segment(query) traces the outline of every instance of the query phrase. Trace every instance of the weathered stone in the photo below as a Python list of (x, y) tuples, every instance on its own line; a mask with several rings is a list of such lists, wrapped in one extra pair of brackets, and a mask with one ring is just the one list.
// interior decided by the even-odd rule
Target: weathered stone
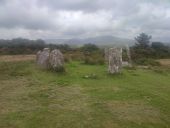
[(131, 58), (130, 49), (128, 45), (127, 44), (126, 49), (128, 60), (128, 66), (131, 67), (132, 67), (132, 62)]
[(36, 60), (38, 65), (43, 68), (49, 68), (49, 58), (50, 52), (49, 48), (44, 48), (43, 51), (38, 51), (37, 53)]
[(36, 62), (38, 65), (40, 57), (42, 51), (41, 50), (37, 52), (36, 57)]
[(51, 68), (56, 71), (60, 71), (64, 70), (64, 59), (63, 54), (59, 51), (61, 50), (56, 49), (52, 51), (51, 51), (49, 59), (49, 63)]
[(121, 71), (122, 65), (122, 48), (110, 48), (108, 51), (108, 72), (112, 74), (117, 73), (119, 73)]
[(104, 51), (105, 55), (105, 60), (108, 64), (109, 54), (109, 49), (107, 48), (106, 47)]

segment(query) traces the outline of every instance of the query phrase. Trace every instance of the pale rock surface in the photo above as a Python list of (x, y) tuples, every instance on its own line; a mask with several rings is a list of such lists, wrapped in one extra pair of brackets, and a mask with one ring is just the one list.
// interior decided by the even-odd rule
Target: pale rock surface
[(108, 54), (107, 52), (108, 56), (107, 54), (108, 58), (108, 71), (110, 74), (119, 73), (120, 73), (122, 66), (122, 48), (111, 48), (109, 49), (108, 50)]
[(132, 63), (130, 50), (129, 46), (127, 44), (126, 49), (128, 60), (128, 64), (129, 62), (128, 66), (131, 67), (132, 67)]
[(52, 51), (51, 52), (49, 57), (49, 61), (50, 67), (54, 70), (60, 70), (64, 69), (64, 57), (62, 53), (61, 54), (60, 50), (56, 49)]
[(38, 51), (37, 53), (36, 60), (38, 65), (43, 68), (47, 68), (45, 69), (49, 68), (49, 58), (50, 52), (49, 48), (44, 48), (43, 51)]

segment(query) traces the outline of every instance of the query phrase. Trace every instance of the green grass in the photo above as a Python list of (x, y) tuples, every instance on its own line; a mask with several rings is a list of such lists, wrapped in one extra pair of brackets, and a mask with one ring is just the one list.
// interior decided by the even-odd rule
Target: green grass
[[(66, 73), (57, 73), (43, 70), (37, 67), (34, 62), (29, 61), (25, 62), (1, 62), (0, 65), (0, 128), (170, 128), (170, 72), (167, 70), (135, 69), (137, 70), (124, 69), (121, 75), (111, 75), (107, 74), (107, 67), (103, 65), (85, 65), (78, 62), (73, 62), (66, 64)], [(91, 76), (95, 73), (95, 77), (90, 77), (86, 78), (85, 76)]]

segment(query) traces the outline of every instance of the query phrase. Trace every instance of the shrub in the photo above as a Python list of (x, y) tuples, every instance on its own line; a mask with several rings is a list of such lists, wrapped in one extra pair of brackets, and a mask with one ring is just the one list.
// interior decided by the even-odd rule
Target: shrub
[(101, 65), (104, 64), (105, 61), (103, 55), (101, 51), (98, 51), (94, 52), (87, 54), (84, 55), (84, 63), (86, 64), (90, 64), (94, 65), (97, 64)]
[(89, 43), (87, 44), (86, 44), (81, 48), (83, 52), (92, 52), (100, 50), (99, 49), (95, 44), (91, 44)]
[(136, 60), (135, 59), (135, 63), (139, 65), (147, 65), (156, 66), (160, 66), (160, 63), (157, 61), (153, 59), (141, 58)]

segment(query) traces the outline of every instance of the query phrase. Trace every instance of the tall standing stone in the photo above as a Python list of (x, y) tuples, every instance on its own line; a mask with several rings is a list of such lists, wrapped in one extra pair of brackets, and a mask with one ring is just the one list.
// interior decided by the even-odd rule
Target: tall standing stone
[(131, 68), (132, 65), (132, 62), (131, 58), (130, 49), (128, 45), (127, 44), (126, 49), (128, 60), (128, 64)]
[(49, 59), (49, 63), (51, 68), (56, 71), (63, 71), (64, 69), (64, 59), (63, 54), (59, 51), (61, 50), (56, 49), (52, 51), (51, 51)]
[(105, 58), (105, 62), (108, 63), (109, 53), (109, 49), (107, 48), (104, 49)]
[(119, 73), (121, 71), (122, 65), (122, 48), (110, 48), (108, 51), (108, 71), (110, 74)]
[(43, 51), (38, 51), (37, 54), (36, 58), (37, 64), (41, 67), (46, 69), (49, 68), (49, 58), (50, 52), (49, 48), (44, 48)]

